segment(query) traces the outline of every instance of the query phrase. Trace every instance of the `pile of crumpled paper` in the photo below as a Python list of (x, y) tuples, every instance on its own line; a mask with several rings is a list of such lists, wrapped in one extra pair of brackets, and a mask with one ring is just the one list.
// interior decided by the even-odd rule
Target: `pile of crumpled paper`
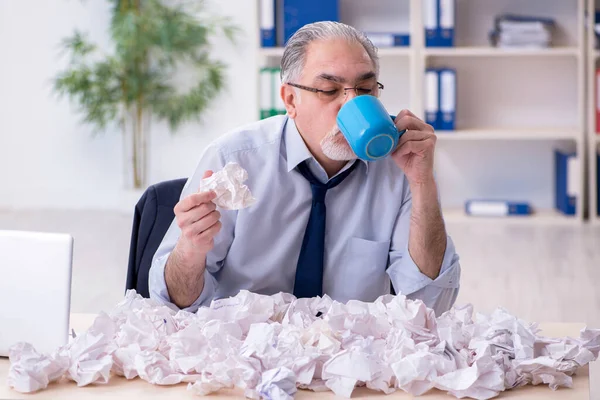
[(213, 301), (210, 307), (200, 308), (196, 314), (171, 309), (128, 290), (124, 300), (109, 314), (101, 313), (90, 328), (53, 354), (38, 354), (30, 344), (20, 343), (11, 348), (8, 384), (19, 392), (33, 392), (47, 387), (48, 383), (63, 378), (75, 381), (79, 386), (108, 382), (112, 373), (131, 379), (138, 377), (156, 385), (171, 385), (188, 381), (188, 390), (199, 395), (206, 395), (224, 388), (242, 388), (248, 398), (290, 399), (299, 387), (319, 391), (332, 390), (335, 394), (350, 397), (355, 387), (365, 385), (370, 389), (391, 393), (399, 389), (418, 396), (436, 387), (457, 397), (485, 399), (497, 396), (499, 392), (529, 384), (547, 384), (553, 389), (572, 386), (571, 375), (580, 367), (597, 358), (600, 347), (600, 330), (582, 330), (579, 338), (550, 339), (539, 335), (535, 325), (528, 325), (500, 308), (490, 315), (474, 314), (472, 307), (454, 308), (437, 318), (421, 301), (412, 301), (403, 296), (386, 295), (371, 304), (352, 300), (345, 305), (328, 298), (297, 299), (288, 293), (266, 296), (242, 291), (235, 297)]

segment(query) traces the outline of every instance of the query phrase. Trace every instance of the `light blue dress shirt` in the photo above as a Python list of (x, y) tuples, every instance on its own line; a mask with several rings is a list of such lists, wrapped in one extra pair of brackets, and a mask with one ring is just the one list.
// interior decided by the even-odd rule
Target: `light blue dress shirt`
[[(196, 301), (185, 310), (194, 312), (201, 306), (208, 306), (212, 300), (237, 295), (241, 288), (268, 296), (282, 291), (293, 293), (296, 266), (311, 207), (312, 195), (310, 183), (294, 168), (306, 159), (313, 174), (323, 182), (329, 181), (326, 172), (309, 152), (292, 119), (285, 116), (277, 116), (242, 127), (219, 138), (205, 150), (194, 173), (183, 189), (182, 198), (197, 191), (205, 170), (219, 171), (228, 162), (236, 162), (248, 172), (249, 179), (245, 182), (257, 200), (253, 206), (237, 211), (220, 210), (222, 229), (215, 238), (213, 250), (207, 255), (204, 289)], [(408, 183), (404, 175), (391, 158), (374, 162), (354, 161), (361, 163), (340, 185), (328, 191), (326, 198), (327, 215), (325, 241), (323, 292), (341, 303), (351, 299), (371, 302), (390, 291), (390, 278), (397, 293), (420, 299), (439, 314), (453, 306), (459, 290), (460, 272), (459, 258), (451, 238), (447, 237), (447, 244), (439, 276), (434, 280), (421, 273), (408, 252), (409, 229), (412, 200)], [(149, 276), (150, 296), (172, 307), (164, 276), (165, 263), (182, 232), (174, 220), (155, 254)], [(349, 162), (341, 172), (351, 166)]]

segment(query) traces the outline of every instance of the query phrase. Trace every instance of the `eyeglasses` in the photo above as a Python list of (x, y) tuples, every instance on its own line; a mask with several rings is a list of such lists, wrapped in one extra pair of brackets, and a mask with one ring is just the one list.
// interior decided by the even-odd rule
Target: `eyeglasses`
[(328, 90), (324, 90), (293, 83), (287, 83), (288, 85), (317, 94), (318, 98), (322, 100), (331, 101), (342, 97), (346, 98), (348, 90), (354, 90), (357, 96), (364, 95), (371, 95), (378, 97), (380, 91), (384, 89), (384, 85), (377, 81), (375, 85), (364, 84), (353, 87), (345, 88), (339, 88)]

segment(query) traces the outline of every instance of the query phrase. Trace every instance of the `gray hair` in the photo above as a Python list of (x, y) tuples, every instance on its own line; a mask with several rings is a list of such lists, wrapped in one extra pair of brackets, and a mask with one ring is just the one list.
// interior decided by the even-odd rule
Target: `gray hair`
[(375, 69), (375, 73), (379, 75), (379, 59), (377, 53), (377, 49), (365, 34), (351, 26), (339, 22), (327, 21), (321, 21), (305, 25), (299, 29), (288, 41), (285, 47), (281, 63), (281, 79), (282, 83), (288, 83), (299, 80), (306, 61), (306, 52), (308, 44), (315, 40), (323, 40), (337, 38), (341, 38), (361, 44), (369, 56)]

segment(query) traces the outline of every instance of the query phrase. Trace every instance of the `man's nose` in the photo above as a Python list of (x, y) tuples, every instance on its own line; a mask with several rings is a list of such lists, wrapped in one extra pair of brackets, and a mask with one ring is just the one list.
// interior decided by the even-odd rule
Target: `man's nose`
[(358, 96), (355, 89), (349, 88), (347, 89), (345, 89), (344, 92), (343, 96), (344, 96), (342, 104)]

